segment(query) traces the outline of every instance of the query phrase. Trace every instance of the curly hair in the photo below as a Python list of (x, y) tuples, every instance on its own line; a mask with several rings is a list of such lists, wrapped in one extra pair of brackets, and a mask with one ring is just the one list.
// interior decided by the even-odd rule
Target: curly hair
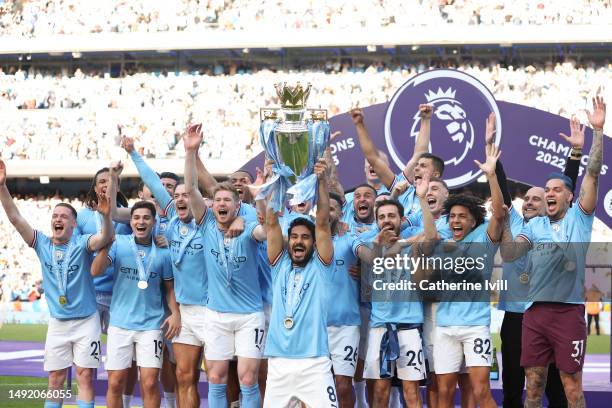
[[(97, 181), (99, 175), (105, 172), (109, 172), (109, 167), (104, 167), (97, 171), (95, 174), (89, 189), (87, 193), (86, 192), (85, 203), (86, 207), (90, 209), (95, 209), (97, 206), (97, 195), (95, 191), (95, 188)], [(118, 189), (116, 198), (117, 206), (120, 207), (128, 207), (128, 203), (127, 199), (123, 193)]]
[(453, 194), (447, 198), (444, 204), (443, 214), (446, 215), (450, 214), (452, 207), (458, 205), (466, 207), (475, 220), (476, 224), (475, 227), (477, 227), (483, 223), (484, 223), (486, 212), (483, 199), (467, 194)]

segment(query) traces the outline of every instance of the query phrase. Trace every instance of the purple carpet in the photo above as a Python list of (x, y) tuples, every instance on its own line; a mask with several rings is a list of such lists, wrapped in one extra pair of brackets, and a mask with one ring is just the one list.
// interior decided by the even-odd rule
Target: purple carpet
[[(23, 376), (48, 377), (43, 370), (44, 344), (35, 342), (0, 341), (0, 376)], [(586, 355), (583, 377), (583, 382), (587, 404), (594, 407), (607, 406), (612, 396), (612, 385), (610, 381), (610, 355)], [(101, 397), (98, 402), (103, 403), (103, 395), (106, 389), (107, 372), (102, 368), (98, 372), (96, 388), (97, 394)], [(500, 404), (501, 400), (501, 382), (493, 381), (491, 385), (494, 391), (494, 397)], [(206, 396), (207, 388), (207, 383), (202, 381), (199, 388), (202, 396)], [(140, 404), (139, 398), (134, 398), (134, 405)], [(501, 356), (498, 352), (498, 360), (501, 365)], [(206, 408), (205, 399), (202, 406)], [(137, 389), (135, 397), (139, 394)]]

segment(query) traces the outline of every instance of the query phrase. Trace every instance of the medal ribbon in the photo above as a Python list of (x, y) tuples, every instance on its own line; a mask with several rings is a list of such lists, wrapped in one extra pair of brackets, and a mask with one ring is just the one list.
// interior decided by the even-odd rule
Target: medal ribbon
[(296, 274), (296, 270), (301, 268), (294, 268), (285, 276), (286, 282), (286, 296), (285, 301), (283, 304), (285, 312), (285, 316), (288, 318), (293, 318), (301, 302), (301, 294), (304, 284), (305, 279), (302, 275), (298, 287), (295, 281)]
[(139, 281), (143, 281), (147, 282), (150, 275), (150, 273), (156, 254), (156, 246), (152, 238), (151, 246), (151, 250), (148, 256), (148, 262), (146, 270), (143, 263), (143, 262), (138, 253), (138, 250), (133, 234), (129, 242), (136, 261), (139, 279)]
[(218, 249), (220, 253), (219, 259), (226, 272), (227, 282), (227, 286), (230, 287), (231, 283), (234, 266), (234, 259), (235, 239), (231, 238), (228, 246), (225, 245), (223, 233), (217, 229), (217, 233), (219, 237)]
[(63, 255), (63, 260), (61, 268), (58, 266), (57, 255), (56, 256), (57, 250), (55, 245), (53, 246), (52, 265), (53, 271), (55, 274), (59, 290), (60, 296), (66, 296), (67, 289), (68, 271), (69, 259), (72, 254), (73, 244), (72, 239), (69, 243), (67, 248)]

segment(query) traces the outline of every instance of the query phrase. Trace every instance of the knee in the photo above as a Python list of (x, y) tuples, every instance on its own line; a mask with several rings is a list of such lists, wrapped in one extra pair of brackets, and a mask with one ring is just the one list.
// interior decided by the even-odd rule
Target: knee
[(49, 377), (49, 388), (52, 389), (58, 389), (62, 388), (66, 377), (66, 370), (59, 370), (50, 373), (48, 379)]
[(115, 394), (122, 394), (125, 386), (126, 380), (124, 376), (109, 376), (108, 383), (108, 387), (109, 391)]
[(182, 367), (178, 366), (177, 365), (176, 372), (177, 384), (185, 386), (194, 383), (195, 375), (195, 373), (190, 369), (186, 369)]
[(339, 395), (350, 395), (352, 392), (352, 385), (350, 381), (338, 380), (340, 381), (336, 381), (336, 390)]
[(210, 383), (217, 384), (226, 384), (227, 382), (227, 373), (223, 373), (211, 371), (207, 373), (207, 376)]
[(583, 393), (581, 388), (578, 384), (566, 382), (564, 385), (564, 389), (566, 397), (570, 406), (574, 406), (577, 402), (583, 398)]
[(157, 386), (158, 388), (158, 381), (157, 376), (152, 375), (148, 375), (148, 376), (141, 377), (140, 381), (141, 381), (142, 388), (148, 392), (155, 390)]
[(81, 387), (91, 385), (93, 380), (93, 369), (87, 368), (81, 368), (77, 369), (77, 381), (79, 382), (79, 386)]
[(258, 374), (256, 370), (249, 370), (240, 374), (239, 380), (240, 384), (247, 386), (250, 386), (257, 383), (258, 379)]
[(472, 387), (472, 392), (474, 396), (474, 398), (478, 401), (482, 401), (482, 399), (487, 398), (490, 393), (490, 389), (488, 385), (488, 381), (487, 383), (481, 383), (477, 384)]

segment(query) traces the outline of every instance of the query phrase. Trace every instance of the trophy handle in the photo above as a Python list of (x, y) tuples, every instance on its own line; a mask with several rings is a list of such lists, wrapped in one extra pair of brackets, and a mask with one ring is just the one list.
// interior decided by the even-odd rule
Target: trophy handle
[(327, 111), (326, 109), (308, 109), (308, 111), (310, 115), (310, 119), (314, 121), (326, 121), (328, 120)]
[(278, 118), (278, 113), (280, 109), (276, 108), (261, 108), (260, 111), (260, 121), (269, 120), (277, 120)]

